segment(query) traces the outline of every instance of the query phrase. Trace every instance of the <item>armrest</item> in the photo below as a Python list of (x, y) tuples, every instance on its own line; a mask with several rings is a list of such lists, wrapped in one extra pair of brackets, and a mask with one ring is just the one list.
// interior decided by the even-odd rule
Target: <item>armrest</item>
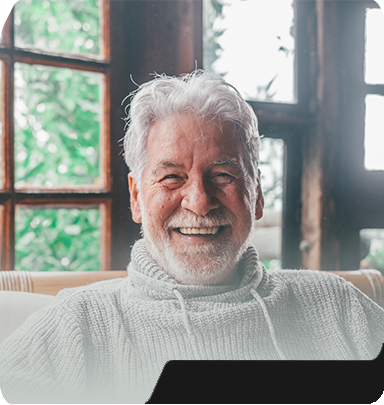
[(0, 290), (19, 291), (30, 292), (44, 294), (55, 295), (61, 290), (65, 288), (81, 286), (104, 280), (108, 280), (114, 278), (121, 278), (127, 276), (127, 271), (98, 271), (76, 272), (62, 272), (58, 271), (46, 272), (12, 271), (0, 271)]
[(31, 315), (38, 310), (48, 305), (55, 297), (51, 295), (34, 294), (32, 293), (16, 291), (0, 291), (0, 343), (13, 332)]
[(380, 271), (372, 269), (362, 269), (364, 270), (348, 271), (327, 271), (337, 275), (352, 283), (354, 285), (379, 305), (384, 308), (384, 276)]

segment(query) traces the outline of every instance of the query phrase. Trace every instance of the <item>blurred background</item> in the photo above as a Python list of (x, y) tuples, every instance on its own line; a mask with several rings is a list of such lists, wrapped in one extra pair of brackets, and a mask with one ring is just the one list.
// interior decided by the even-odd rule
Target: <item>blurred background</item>
[(131, 246), (139, 237), (139, 228), (130, 218), (126, 167), (123, 161), (122, 142), (127, 101), (122, 101), (137, 85), (151, 79), (153, 72), (177, 75), (190, 72), (197, 67), (218, 73), (239, 90), (257, 114), (262, 138), (260, 154), (261, 181), (265, 197), (265, 215), (257, 224), (252, 239), (264, 264), (270, 269), (291, 268), (338, 270), (373, 268), (384, 271), (384, 15), (375, 1), (361, 0), (19, 0), (9, 16), (2, 32), (0, 47), (1, 96), (0, 101), (0, 270), (58, 271), (122, 270), (128, 265)]

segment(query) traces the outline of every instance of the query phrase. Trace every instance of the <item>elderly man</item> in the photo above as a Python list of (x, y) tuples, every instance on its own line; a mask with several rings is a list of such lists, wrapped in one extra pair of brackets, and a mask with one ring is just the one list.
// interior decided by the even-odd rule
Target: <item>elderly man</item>
[(311, 271), (267, 271), (260, 262), (255, 248), (248, 243), (255, 222), (263, 214), (263, 200), (257, 166), (259, 138), (255, 114), (235, 89), (218, 76), (198, 71), (179, 78), (160, 76), (139, 87), (131, 103), (125, 145), (125, 157), (130, 168), (129, 183), (133, 220), (142, 224), (143, 239), (134, 244), (127, 278), (97, 283), (86, 287), (64, 290), (50, 306), (36, 313), (2, 344), (0, 351), (0, 386), (9, 401), (90, 402), (144, 402), (148, 399), (166, 362), (174, 359), (265, 360), (288, 359), (374, 359), (380, 352), (384, 338), (384, 311), (350, 284), (337, 276)]

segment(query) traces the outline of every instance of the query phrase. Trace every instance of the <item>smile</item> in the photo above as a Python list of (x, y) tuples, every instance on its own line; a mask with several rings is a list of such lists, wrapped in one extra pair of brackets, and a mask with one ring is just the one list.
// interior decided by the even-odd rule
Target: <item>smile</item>
[(214, 235), (218, 233), (222, 227), (218, 226), (214, 227), (206, 228), (186, 228), (188, 227), (177, 228), (178, 232), (184, 235)]

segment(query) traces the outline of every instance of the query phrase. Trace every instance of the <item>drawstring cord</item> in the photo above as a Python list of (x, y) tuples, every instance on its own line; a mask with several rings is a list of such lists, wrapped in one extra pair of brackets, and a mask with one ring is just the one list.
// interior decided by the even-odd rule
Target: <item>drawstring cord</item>
[(182, 311), (182, 315), (184, 324), (187, 332), (190, 338), (190, 341), (194, 355), (197, 360), (201, 359), (198, 349), (195, 343), (195, 339), (190, 327), (189, 321), (187, 313), (185, 306), (185, 303), (183, 298), (179, 291), (176, 289), (174, 289), (173, 292), (177, 298), (179, 300)]
[(280, 349), (277, 343), (274, 330), (273, 325), (264, 302), (258, 293), (252, 288), (250, 291), (253, 296), (258, 302), (261, 307), (265, 317), (274, 346), (281, 360), (286, 360), (286, 358), (282, 351)]
[[(264, 316), (266, 320), (272, 341), (275, 348), (281, 360), (286, 360), (285, 356), (279, 347), (276, 339), (274, 330), (273, 325), (264, 302), (258, 293), (252, 288), (250, 291), (253, 296), (257, 301), (262, 309)], [(187, 332), (190, 338), (190, 341), (194, 355), (196, 359), (201, 359), (198, 348), (195, 343), (195, 338), (192, 332), (189, 321), (183, 297), (177, 289), (174, 289), (173, 292), (179, 301), (181, 306), (182, 314), (183, 321)]]

